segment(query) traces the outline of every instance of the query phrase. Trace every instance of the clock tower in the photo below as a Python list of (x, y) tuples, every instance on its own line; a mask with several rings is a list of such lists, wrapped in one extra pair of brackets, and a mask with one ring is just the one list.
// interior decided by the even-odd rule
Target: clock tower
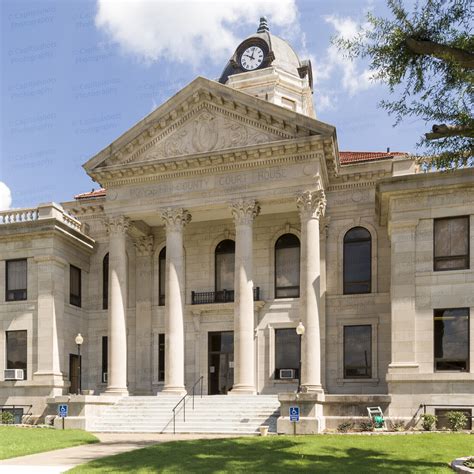
[(284, 40), (270, 33), (266, 18), (262, 17), (256, 34), (250, 36), (240, 43), (221, 75), (219, 82), (259, 98), (302, 114), (315, 118), (312, 96), (313, 90), (313, 83), (311, 63), (309, 60), (301, 60), (291, 46)]

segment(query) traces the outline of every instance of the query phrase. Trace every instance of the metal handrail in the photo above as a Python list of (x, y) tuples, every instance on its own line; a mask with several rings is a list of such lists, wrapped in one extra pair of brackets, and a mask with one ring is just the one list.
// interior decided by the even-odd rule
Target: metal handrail
[[(173, 412), (173, 434), (176, 434), (175, 426), (176, 422), (176, 410), (181, 403), (183, 403), (183, 421), (186, 422), (186, 398), (191, 395), (187, 392), (178, 402), (172, 410)], [(200, 399), (203, 395), (203, 376), (200, 376), (198, 380), (193, 384), (192, 391), (192, 409), (194, 410), (195, 389), (199, 382), (200, 384)]]

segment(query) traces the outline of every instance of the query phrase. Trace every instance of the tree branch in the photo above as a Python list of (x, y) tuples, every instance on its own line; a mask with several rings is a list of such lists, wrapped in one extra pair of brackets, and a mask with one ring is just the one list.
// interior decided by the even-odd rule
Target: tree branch
[(426, 133), (425, 135), (426, 139), (430, 140), (448, 137), (453, 136), (459, 136), (474, 137), (474, 130), (472, 127), (459, 125), (451, 125), (441, 124), (439, 125), (433, 125), (431, 133)]
[(437, 43), (427, 40), (416, 40), (412, 38), (407, 38), (405, 42), (409, 50), (414, 53), (420, 55), (429, 55), (446, 61), (453, 61), (460, 65), (462, 68), (473, 69), (474, 67), (474, 55), (464, 50), (457, 48)]

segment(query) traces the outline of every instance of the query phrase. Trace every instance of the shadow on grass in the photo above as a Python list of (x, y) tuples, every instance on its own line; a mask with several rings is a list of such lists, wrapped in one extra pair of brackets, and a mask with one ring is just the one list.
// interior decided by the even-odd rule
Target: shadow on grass
[(270, 438), (253, 438), (201, 440), (169, 442), (95, 461), (79, 468), (74, 472), (190, 472), (194, 473), (241, 472), (246, 471), (250, 473), (261, 472), (278, 473), (283, 472), (367, 473), (392, 472), (396, 473), (429, 472), (449, 472), (445, 462), (441, 462), (439, 458), (430, 460), (430, 455), (425, 459), (404, 459), (402, 453), (396, 454), (366, 447), (345, 446), (342, 438), (333, 442), (327, 437), (321, 438), (312, 444), (302, 440), (305, 438), (272, 437)]

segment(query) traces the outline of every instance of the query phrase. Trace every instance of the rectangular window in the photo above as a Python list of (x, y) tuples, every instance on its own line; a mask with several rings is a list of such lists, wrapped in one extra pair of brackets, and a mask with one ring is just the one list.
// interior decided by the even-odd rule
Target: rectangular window
[(344, 326), (343, 336), (344, 340), (344, 378), (372, 378), (372, 325), (355, 325), (353, 326)]
[(165, 334), (159, 334), (158, 349), (159, 354), (158, 355), (158, 381), (160, 381), (161, 382), (165, 380)]
[(284, 378), (292, 378), (290, 376), (293, 372), (295, 379), (299, 378), (300, 352), (300, 339), (296, 332), (296, 328), (290, 328), (286, 329), (275, 329), (275, 371), (274, 378), (277, 380)]
[(465, 372), (469, 371), (469, 308), (455, 308), (453, 309), (438, 309), (434, 310), (434, 359), (435, 371), (460, 371)]
[(12, 260), (6, 261), (6, 301), (19, 301), (27, 299), (27, 259), (22, 259), (20, 260)]
[(457, 217), (453, 218), (434, 219), (434, 271), (440, 271), (464, 269), (469, 269), (469, 217)]
[(81, 307), (81, 269), (78, 268), (70, 264), (70, 304), (76, 306)]
[(6, 331), (6, 350), (7, 362), (6, 369), (22, 369), (24, 372), (24, 380), (27, 380), (27, 330), (20, 330), (18, 331)]
[(101, 379), (102, 383), (107, 383), (108, 379), (107, 380), (108, 368), (108, 337), (103, 335), (102, 340), (102, 368)]

